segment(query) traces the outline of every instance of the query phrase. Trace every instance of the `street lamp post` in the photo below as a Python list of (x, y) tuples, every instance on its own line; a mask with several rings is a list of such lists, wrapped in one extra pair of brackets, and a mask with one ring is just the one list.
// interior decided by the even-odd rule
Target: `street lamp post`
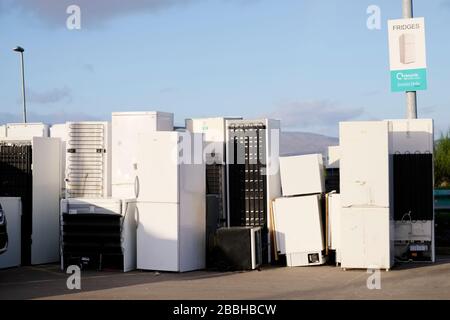
[(23, 54), (25, 50), (22, 47), (18, 46), (13, 49), (13, 51), (20, 53), (21, 59), (21, 67), (22, 85), (23, 105), (23, 122), (27, 124), (26, 105), (25, 81), (24, 68), (24, 58)]

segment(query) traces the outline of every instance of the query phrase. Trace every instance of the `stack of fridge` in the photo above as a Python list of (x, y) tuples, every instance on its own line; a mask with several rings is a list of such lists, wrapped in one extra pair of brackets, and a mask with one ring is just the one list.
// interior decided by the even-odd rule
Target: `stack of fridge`
[(364, 121), (360, 122), (340, 122), (340, 146), (341, 150), (340, 167), (341, 233), (341, 268), (359, 268), (390, 269), (394, 262), (394, 253), (393, 248), (394, 232), (392, 200), (392, 166), (389, 153), (391, 146), (391, 140), (389, 134), (389, 122), (381, 121)]
[(280, 124), (278, 120), (263, 119), (259, 120), (226, 120), (226, 139), (227, 143), (226, 156), (227, 196), (227, 218), (229, 227), (261, 227), (261, 240), (263, 263), (271, 262), (273, 252), (270, 228), (272, 224), (272, 219), (270, 214), (271, 202), (281, 194), (279, 167), (279, 148)]
[(59, 257), (58, 243), (59, 231), (60, 159), (60, 140), (46, 137), (16, 138), (10, 137), (0, 139), (0, 197), (20, 197), (22, 205), (21, 228), (21, 264), (24, 265), (49, 263), (58, 261)]
[[(173, 131), (173, 114), (160, 112), (128, 112), (124, 113), (113, 113), (113, 158), (112, 191), (114, 197), (134, 197), (136, 201), (137, 241), (137, 269), (182, 272), (205, 268), (205, 167), (201, 158), (202, 146), (202, 135), (195, 135), (188, 132)], [(192, 149), (199, 142), (199, 150)], [(194, 152), (199, 152), (201, 157), (195, 157)]]
[(357, 268), (391, 268), (394, 263), (394, 257), (398, 261), (435, 261), (434, 244), (434, 203), (433, 199), (434, 175), (433, 157), (434, 141), (433, 121), (429, 119), (407, 119), (364, 122), (346, 122), (340, 124), (341, 157), (340, 161), (341, 177), (341, 231), (342, 267)]
[(275, 224), (277, 250), (279, 254), (284, 255), (288, 266), (302, 266), (319, 265), (325, 263), (322, 215), (322, 194), (324, 191), (324, 171), (322, 155), (318, 154), (312, 154), (312, 155), (281, 157), (280, 162), (282, 193), (283, 197), (278, 198), (274, 201), (273, 209)]
[(206, 166), (206, 264), (208, 268), (214, 266), (214, 260), (215, 235), (218, 228), (227, 227), (227, 209), (226, 192), (227, 188), (226, 179), (226, 120), (238, 120), (243, 118), (237, 117), (217, 117), (215, 118), (206, 118), (186, 119), (185, 123), (187, 131), (194, 133), (202, 133), (204, 138), (203, 156)]

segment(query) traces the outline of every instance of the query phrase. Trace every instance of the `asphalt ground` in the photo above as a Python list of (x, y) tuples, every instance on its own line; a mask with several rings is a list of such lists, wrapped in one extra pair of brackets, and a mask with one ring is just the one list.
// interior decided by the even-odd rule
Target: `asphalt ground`
[[(142, 271), (123, 273), (115, 271), (81, 271), (81, 289), (68, 289), (67, 280), (70, 275), (59, 270), (59, 265), (47, 265), (0, 270), (0, 299), (172, 299), (450, 299), (450, 257), (439, 257), (435, 264), (420, 263), (399, 265), (388, 271), (379, 271), (379, 281), (373, 278), (375, 275), (365, 270), (345, 270), (332, 266), (299, 267), (295, 268), (264, 266), (261, 271), (231, 272), (198, 271), (185, 273), (177, 273)], [(380, 289), (368, 289), (367, 281), (373, 287), (379, 284)]]

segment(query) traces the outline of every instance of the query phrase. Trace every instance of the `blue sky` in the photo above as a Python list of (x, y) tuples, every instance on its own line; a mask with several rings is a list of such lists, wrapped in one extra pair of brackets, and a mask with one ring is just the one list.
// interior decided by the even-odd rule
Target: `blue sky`
[[(405, 116), (405, 94), (390, 92), (386, 19), (401, 18), (401, 0), (137, 0), (133, 1), (103, 0), (0, 0), (0, 122), (11, 122), (21, 120), (19, 57), (10, 49), (17, 45), (25, 47), (26, 76), (29, 118), (34, 121), (55, 122), (69, 120), (109, 119), (111, 111), (157, 110), (174, 112), (177, 124), (182, 124), (186, 117), (240, 115), (248, 118), (267, 116), (281, 118), (284, 130), (306, 131), (337, 136), (339, 120), (401, 118)], [(447, 75), (450, 71), (450, 43), (449, 38), (450, 0), (415, 0), (415, 16), (424, 16), (426, 20), (429, 90), (418, 93), (418, 117), (435, 118), (438, 131), (450, 128), (450, 97)], [(81, 6), (81, 30), (67, 30), (65, 23), (67, 16), (65, 9), (70, 3)], [(367, 7), (373, 4), (381, 7), (382, 29), (373, 31), (366, 28)]]

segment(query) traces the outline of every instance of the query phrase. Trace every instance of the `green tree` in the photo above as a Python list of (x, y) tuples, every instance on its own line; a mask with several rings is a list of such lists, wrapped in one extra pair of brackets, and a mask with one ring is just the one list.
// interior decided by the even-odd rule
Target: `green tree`
[(436, 187), (441, 188), (450, 188), (450, 129), (445, 135), (441, 133), (441, 138), (436, 142), (435, 147), (435, 181)]

